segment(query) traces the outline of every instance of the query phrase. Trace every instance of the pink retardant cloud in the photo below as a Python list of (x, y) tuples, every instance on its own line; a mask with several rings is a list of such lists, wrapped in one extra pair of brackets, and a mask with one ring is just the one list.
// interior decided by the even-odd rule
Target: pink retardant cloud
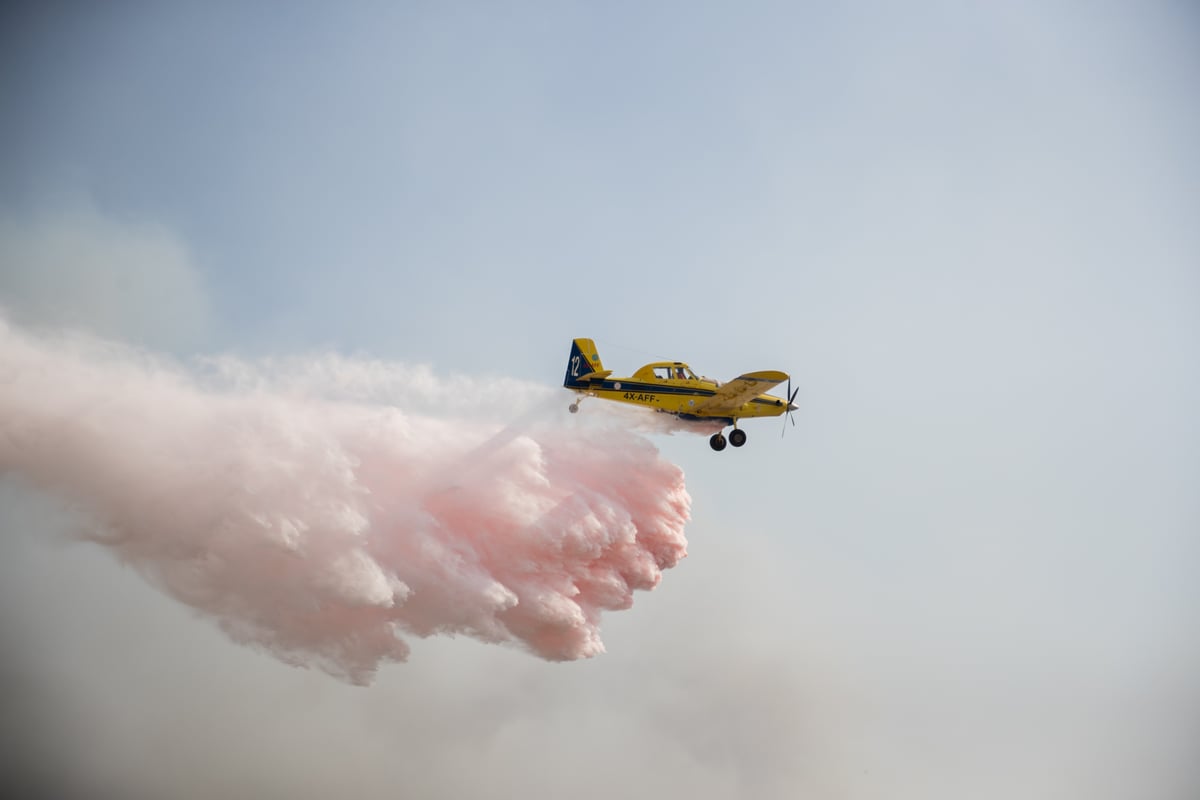
[(453, 409), (471, 382), (461, 376), (443, 384), (426, 369), (325, 357), (268, 365), (224, 359), (194, 371), (119, 345), (82, 337), (34, 337), (0, 321), (0, 469), (62, 497), (95, 521), (81, 536), (103, 545), (168, 594), (212, 618), (235, 640), (264, 647), (288, 663), (315, 666), (354, 682), (368, 683), (381, 663), (408, 658), (407, 635), (464, 634), (492, 643), (514, 642), (545, 659), (571, 660), (603, 653), (599, 624), (602, 611), (630, 608), (635, 590), (650, 590), (687, 553), (684, 532), (690, 503), (681, 469), (663, 460), (651, 442), (622, 427), (572, 424), (555, 394), (510, 380), (505, 393), (508, 423)]

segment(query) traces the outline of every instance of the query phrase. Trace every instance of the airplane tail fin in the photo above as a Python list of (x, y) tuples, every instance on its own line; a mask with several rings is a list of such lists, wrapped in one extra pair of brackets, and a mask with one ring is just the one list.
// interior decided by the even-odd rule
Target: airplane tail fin
[(583, 379), (588, 375), (603, 371), (603, 366), (594, 343), (591, 339), (579, 338), (573, 340), (563, 385), (567, 388), (582, 388), (587, 386), (587, 382)]

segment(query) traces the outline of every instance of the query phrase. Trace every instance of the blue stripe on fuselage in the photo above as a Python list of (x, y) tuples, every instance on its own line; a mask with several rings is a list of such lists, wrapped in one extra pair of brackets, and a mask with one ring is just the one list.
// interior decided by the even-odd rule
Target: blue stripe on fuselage
[[(606, 379), (597, 383), (590, 380), (586, 389), (612, 391), (627, 391), (646, 394), (667, 394), (691, 396), (708, 398), (716, 395), (718, 391), (712, 389), (664, 384), (652, 382)], [(782, 399), (775, 398), (768, 396), (769, 400), (759, 397), (752, 398), (746, 402), (771, 405), (782, 404)], [(572, 387), (583, 391), (585, 387)], [(616, 388), (619, 383), (621, 388)]]
[[(716, 394), (715, 390), (672, 385), (649, 382), (605, 379), (598, 385), (593, 384), (588, 388), (612, 391), (627, 391), (643, 393), (671, 394), (704, 397), (709, 397)], [(620, 383), (620, 389), (615, 385)]]

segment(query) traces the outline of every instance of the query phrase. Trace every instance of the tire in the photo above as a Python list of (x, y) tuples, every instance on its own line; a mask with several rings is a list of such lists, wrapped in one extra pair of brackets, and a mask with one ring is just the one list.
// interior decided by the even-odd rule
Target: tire
[(715, 451), (721, 451), (725, 449), (726, 445), (726, 438), (720, 433), (716, 433), (710, 439), (710, 446)]
[(579, 405), (576, 403), (572, 403), (569, 407), (569, 411), (573, 414), (579, 412)]
[(740, 447), (744, 445), (747, 439), (747, 436), (745, 432), (739, 429), (734, 429), (729, 435), (728, 439), (730, 444), (735, 447)]

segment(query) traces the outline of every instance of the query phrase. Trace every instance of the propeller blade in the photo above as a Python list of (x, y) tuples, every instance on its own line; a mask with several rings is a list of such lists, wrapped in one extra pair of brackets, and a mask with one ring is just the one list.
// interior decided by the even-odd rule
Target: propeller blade
[(793, 391), (790, 376), (788, 379), (787, 402), (785, 409), (785, 420), (782, 426), (781, 439), (786, 432), (787, 426), (787, 420), (790, 419), (793, 427), (796, 426), (792, 408), (794, 401), (801, 387), (797, 386)]
[[(785, 437), (787, 426), (787, 418), (791, 416), (790, 407), (791, 401), (790, 399), (785, 407), (784, 422), (782, 423), (781, 438)], [(787, 391), (789, 396), (792, 396), (791, 379), (789, 375), (788, 382), (788, 387)], [(799, 388), (798, 386), (796, 390), (798, 392)], [(793, 427), (794, 425), (794, 419), (793, 421)]]

